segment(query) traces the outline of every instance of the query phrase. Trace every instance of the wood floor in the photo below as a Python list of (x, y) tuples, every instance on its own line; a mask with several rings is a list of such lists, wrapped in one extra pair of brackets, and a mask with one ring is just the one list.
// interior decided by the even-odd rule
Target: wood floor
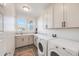
[(33, 45), (27, 45), (29, 46), (20, 47), (15, 49), (15, 54), (13, 55), (18, 56), (37, 56), (37, 48)]

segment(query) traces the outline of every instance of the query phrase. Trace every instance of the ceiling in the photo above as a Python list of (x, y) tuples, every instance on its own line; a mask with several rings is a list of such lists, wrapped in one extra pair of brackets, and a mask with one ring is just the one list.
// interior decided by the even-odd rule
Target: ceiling
[[(16, 15), (23, 15), (33, 17), (38, 17), (45, 8), (48, 8), (46, 7), (50, 4), (48, 3), (16, 3), (15, 5), (16, 11)], [(24, 11), (22, 7), (26, 5), (29, 5), (31, 7), (31, 11), (28, 12)]]

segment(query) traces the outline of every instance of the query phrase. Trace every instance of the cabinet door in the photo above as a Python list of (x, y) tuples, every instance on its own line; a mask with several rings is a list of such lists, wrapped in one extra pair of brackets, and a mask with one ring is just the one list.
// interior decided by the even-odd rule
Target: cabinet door
[(79, 4), (77, 3), (71, 3), (69, 4), (64, 4), (64, 10), (66, 10), (65, 13), (65, 17), (66, 15), (65, 19), (67, 23), (67, 27), (71, 28), (74, 27), (79, 27)]
[(24, 38), (20, 37), (15, 37), (15, 44), (16, 48), (19, 47), (23, 46)]
[(62, 28), (63, 16), (63, 4), (61, 3), (56, 3), (58, 4), (54, 4), (54, 28)]
[(39, 17), (38, 22), (37, 20), (38, 24), (37, 22), (38, 28), (38, 32), (44, 31), (43, 30), (43, 21), (42, 17)]
[(47, 27), (47, 18), (48, 20), (47, 15), (47, 9), (43, 15), (43, 28), (46, 29)]
[(28, 40), (29, 43), (27, 44), (33, 44), (34, 36), (33, 35), (29, 35)]
[(47, 15), (47, 28), (53, 28), (54, 26), (53, 27), (54, 22), (53, 15), (53, 5), (52, 5), (48, 8)]
[(24, 35), (26, 36), (22, 36), (24, 37), (23, 44), (24, 46), (29, 44), (29, 39), (28, 41), (29, 36), (28, 35)]

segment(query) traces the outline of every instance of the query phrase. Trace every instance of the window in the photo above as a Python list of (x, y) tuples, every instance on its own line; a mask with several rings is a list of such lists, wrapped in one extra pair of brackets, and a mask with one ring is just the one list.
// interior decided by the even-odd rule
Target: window
[(33, 32), (33, 21), (32, 20), (28, 21), (30, 20), (23, 18), (18, 18), (16, 21), (16, 32), (19, 33), (32, 32)]
[(33, 22), (31, 20), (28, 25), (28, 28), (31, 32), (33, 29)]
[(16, 20), (16, 31), (22, 33), (26, 31), (26, 23), (27, 23), (25, 19), (24, 18), (20, 18)]

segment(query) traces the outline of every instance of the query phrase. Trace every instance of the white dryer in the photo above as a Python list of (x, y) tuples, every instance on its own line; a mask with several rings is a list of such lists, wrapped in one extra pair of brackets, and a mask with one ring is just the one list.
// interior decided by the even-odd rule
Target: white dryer
[(41, 56), (45, 56), (49, 53), (47, 53), (48, 49), (48, 42), (49, 38), (43, 35), (39, 35), (41, 36), (38, 36), (37, 46), (38, 50), (38, 55)]
[(76, 42), (71, 40), (57, 39), (55, 40), (49, 40), (48, 43), (48, 56), (78, 56), (79, 54), (79, 42)]

